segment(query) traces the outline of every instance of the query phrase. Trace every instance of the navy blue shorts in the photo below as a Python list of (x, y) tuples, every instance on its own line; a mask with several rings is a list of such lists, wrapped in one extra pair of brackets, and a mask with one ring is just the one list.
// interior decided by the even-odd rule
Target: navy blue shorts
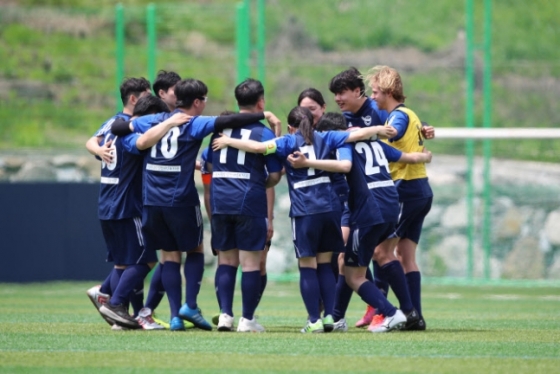
[(391, 237), (398, 237), (402, 239), (408, 239), (418, 244), (420, 237), (424, 220), (431, 208), (433, 197), (424, 198), (410, 201), (400, 202), (400, 212), (399, 221), (396, 227), (395, 232)]
[(344, 244), (340, 227), (341, 215), (340, 211), (321, 213), (307, 216), (292, 217), (292, 233), (295, 250), (297, 258), (308, 257), (315, 257), (318, 253), (331, 252), (340, 252), (344, 250)]
[(203, 237), (203, 224), (200, 206), (182, 207), (172, 207), (144, 206), (143, 210), (142, 225), (146, 245), (146, 249), (154, 251), (160, 249), (167, 251), (177, 251), (188, 252), (195, 249), (202, 243)]
[(349, 236), (344, 259), (345, 266), (356, 267), (368, 267), (372, 259), (376, 247), (390, 236), (394, 231), (395, 227), (395, 223), (393, 222), (358, 228), (351, 231)]
[(115, 220), (100, 220), (103, 234), (107, 246), (108, 254), (107, 261), (112, 262), (116, 265), (130, 265), (153, 262), (157, 262), (157, 256), (155, 252), (146, 250), (143, 237), (140, 216), (134, 218)]
[(267, 218), (243, 215), (213, 214), (211, 227), (212, 235), (211, 241), (212, 247), (220, 251), (226, 251), (236, 249), (247, 251), (263, 251), (267, 240)]

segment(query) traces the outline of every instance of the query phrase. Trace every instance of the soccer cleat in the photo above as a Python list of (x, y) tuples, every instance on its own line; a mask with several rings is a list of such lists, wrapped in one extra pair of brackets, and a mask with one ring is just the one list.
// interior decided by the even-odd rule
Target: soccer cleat
[(239, 319), (239, 323), (237, 328), (237, 332), (255, 332), (259, 333), (261, 332), (265, 332), (265, 331), (264, 327), (257, 322), (255, 317), (251, 320), (242, 317)]
[(378, 327), (382, 324), (385, 318), (384, 315), (380, 314), (375, 314), (372, 319), (370, 325), (368, 326), (368, 330), (377, 328)]
[[(93, 304), (98, 312), (103, 303), (108, 302), (111, 296), (100, 292), (101, 285), (97, 285), (92, 287), (85, 292)], [(115, 321), (101, 314), (102, 318), (111, 326), (115, 325)]]
[(322, 319), (324, 330), (325, 332), (329, 332), (333, 331), (334, 327), (334, 321), (332, 315), (327, 315)]
[(417, 323), (409, 327), (404, 328), (408, 331), (422, 331), (426, 330), (426, 324), (424, 319), (421, 315), (420, 318)]
[(125, 331), (130, 329), (123, 327), (116, 324), (114, 324), (113, 326), (112, 324), (111, 330), (116, 331)]
[(211, 331), (212, 327), (203, 317), (199, 308), (195, 309), (190, 309), (186, 303), (179, 309), (179, 317), (192, 323), (196, 327), (205, 330)]
[(413, 326), (419, 323), (420, 317), (416, 309), (412, 309), (409, 313), (406, 314), (407, 320), (406, 324), (403, 328), (403, 330), (410, 330), (412, 326)]
[(116, 324), (126, 328), (133, 329), (137, 329), (141, 328), (137, 321), (130, 315), (126, 309), (123, 304), (117, 305), (112, 305), (109, 303), (104, 303), (99, 310), (101, 314), (115, 321)]
[[(169, 322), (167, 322), (161, 319), (157, 318), (156, 312), (154, 311), (152, 311), (152, 319), (158, 324), (162, 326), (166, 329), (170, 329), (170, 325)], [(191, 324), (192, 325), (191, 327), (195, 326)]]
[(365, 327), (371, 324), (371, 322), (375, 314), (375, 308), (369, 305), (367, 305), (366, 311), (364, 315), (360, 320), (355, 323), (355, 327), (362, 328), (360, 327)]
[(394, 330), (398, 330), (402, 328), (406, 323), (407, 319), (405, 315), (401, 310), (397, 309), (396, 313), (392, 316), (385, 317), (382, 323), (376, 327), (369, 327), (367, 329), (373, 333), (379, 333), (388, 332)]
[(173, 317), (170, 322), (170, 331), (184, 331), (185, 329), (184, 321), (181, 318), (177, 317)]
[(150, 308), (142, 308), (139, 312), (137, 318), (136, 316), (136, 320), (141, 327), (145, 330), (163, 330), (166, 328), (156, 322), (155, 322), (152, 316), (152, 312)]
[(234, 318), (225, 313), (223, 313), (219, 315), (219, 320), (217, 326), (217, 330), (220, 331), (233, 331), (234, 327)]
[(346, 320), (343, 318), (336, 322), (334, 322), (333, 328), (333, 332), (347, 332), (348, 328)]
[(322, 333), (324, 332), (324, 328), (323, 323), (321, 319), (319, 319), (314, 323), (312, 323), (308, 320), (305, 326), (301, 330), (302, 333)]
[(212, 316), (212, 323), (216, 326), (218, 326), (219, 322), (219, 320), (221, 313), (217, 313)]

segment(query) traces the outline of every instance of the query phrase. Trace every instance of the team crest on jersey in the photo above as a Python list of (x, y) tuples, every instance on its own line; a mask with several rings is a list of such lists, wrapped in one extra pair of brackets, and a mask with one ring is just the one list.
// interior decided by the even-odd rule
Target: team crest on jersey
[(369, 116), (362, 117), (363, 122), (366, 127), (371, 125), (371, 120), (372, 122), (371, 116), (367, 115)]

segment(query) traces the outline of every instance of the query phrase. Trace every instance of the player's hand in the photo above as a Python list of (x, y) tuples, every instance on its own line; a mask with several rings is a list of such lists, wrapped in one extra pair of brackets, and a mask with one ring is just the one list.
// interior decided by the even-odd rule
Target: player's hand
[(427, 159), (426, 159), (425, 163), (431, 163), (432, 157), (432, 153), (428, 150), (425, 148), (423, 148), (422, 153), (426, 155)]
[(307, 162), (308, 160), (304, 154), (298, 151), (297, 151), (287, 157), (288, 162), (290, 163), (292, 167), (297, 169), (299, 168), (303, 168), (307, 167)]
[(171, 126), (174, 127), (184, 124), (191, 120), (192, 116), (182, 112), (178, 112), (169, 117), (169, 121), (171, 122)]
[(380, 126), (382, 127), (378, 133), (378, 138), (389, 139), (390, 139), (396, 136), (397, 135), (397, 131), (394, 127), (390, 126)]
[(212, 143), (212, 147), (213, 151), (217, 151), (227, 147), (228, 146), (228, 142), (230, 138), (226, 135), (222, 133), (219, 133), (220, 137), (214, 139), (214, 141)]
[(267, 241), (270, 241), (273, 237), (274, 234), (274, 230), (272, 220), (268, 220), (267, 235)]
[(110, 140), (107, 142), (102, 146), (98, 155), (102, 160), (104, 163), (108, 164), (112, 163), (113, 160), (114, 148), (112, 145), (113, 140)]
[(281, 126), (282, 128), (281, 122), (273, 113), (269, 111), (264, 111), (265, 118), (274, 132), (276, 137), (279, 137), (281, 134)]
[(435, 128), (432, 126), (427, 125), (425, 122), (422, 122), (423, 127), (422, 125), (421, 132), (425, 139), (431, 139), (435, 138)]

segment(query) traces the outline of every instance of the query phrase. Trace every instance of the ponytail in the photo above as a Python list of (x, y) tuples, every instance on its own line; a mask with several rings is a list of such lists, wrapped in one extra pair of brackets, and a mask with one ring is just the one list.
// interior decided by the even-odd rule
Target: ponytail
[(313, 145), (314, 135), (313, 120), (313, 116), (310, 110), (304, 107), (297, 106), (292, 109), (289, 114), (287, 120), (289, 125), (295, 128), (298, 128), (305, 140), (307, 144)]

